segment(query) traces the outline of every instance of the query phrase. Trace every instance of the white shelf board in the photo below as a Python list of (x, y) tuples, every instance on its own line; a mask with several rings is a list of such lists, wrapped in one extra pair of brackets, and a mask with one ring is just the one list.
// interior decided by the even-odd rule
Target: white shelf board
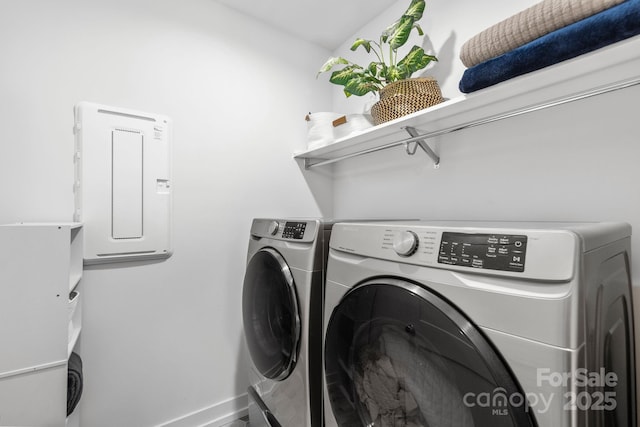
[(83, 226), (82, 222), (20, 222), (17, 223), (0, 224), (0, 226), (9, 227), (21, 226), (28, 227), (49, 227), (53, 226), (68, 227), (71, 229), (75, 229)]
[(403, 127), (413, 127), (422, 135), (427, 133), (427, 138), (532, 111), (545, 108), (640, 83), (640, 36), (636, 36), (583, 55), (512, 79), (484, 89), (446, 101), (430, 108), (384, 123), (340, 139), (329, 145), (295, 154), (293, 158), (305, 160), (305, 167), (311, 167), (319, 163), (324, 164), (396, 145), (409, 137)]
[(80, 272), (75, 272), (70, 275), (69, 284), (69, 290), (70, 292), (74, 290), (82, 279), (82, 273)]
[(81, 326), (76, 326), (78, 327), (74, 327), (70, 335), (68, 343), (67, 354), (67, 359), (70, 357), (77, 343), (81, 333)]

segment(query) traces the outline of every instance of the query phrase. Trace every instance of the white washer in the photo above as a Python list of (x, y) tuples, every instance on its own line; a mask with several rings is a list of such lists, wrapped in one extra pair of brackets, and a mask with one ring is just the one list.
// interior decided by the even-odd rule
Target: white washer
[(485, 427), (489, 426), (598, 427), (636, 426), (634, 344), (629, 265), (631, 228), (625, 223), (512, 223), (412, 222), (408, 223), (358, 223), (336, 224), (332, 231), (327, 271), (324, 329), (324, 401), (326, 426), (426, 426)]
[(249, 413), (251, 426), (315, 427), (322, 425), (322, 307), (325, 265), (332, 222), (313, 219), (254, 219), (252, 224), (243, 289), (242, 307), (245, 337), (251, 360), (249, 372)]

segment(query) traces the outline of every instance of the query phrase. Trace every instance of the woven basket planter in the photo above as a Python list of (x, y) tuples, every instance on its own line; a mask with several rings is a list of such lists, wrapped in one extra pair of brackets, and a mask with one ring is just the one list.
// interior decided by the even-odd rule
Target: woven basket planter
[(430, 77), (414, 78), (397, 81), (389, 84), (380, 90), (380, 100), (372, 106), (371, 111), (374, 120), (374, 124), (377, 125), (432, 106), (444, 101), (440, 88), (436, 80)]

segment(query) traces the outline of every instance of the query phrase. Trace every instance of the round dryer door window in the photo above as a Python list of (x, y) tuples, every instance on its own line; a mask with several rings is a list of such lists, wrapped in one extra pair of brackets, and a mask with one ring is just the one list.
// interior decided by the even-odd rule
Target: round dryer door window
[(526, 404), (525, 396), (505, 363), (481, 332), (456, 308), (439, 296), (416, 284), (394, 279), (382, 279), (363, 284), (350, 291), (333, 311), (326, 334), (325, 351), (325, 382), (332, 411), (339, 426), (367, 426), (390, 427), (400, 426), (513, 427), (536, 426), (531, 407)]
[(248, 263), (245, 275), (243, 289), (243, 318), (245, 335), (251, 358), (259, 372), (267, 378), (281, 380), (289, 376), (295, 366), (299, 348), (301, 326), (295, 285), (291, 272), (284, 259), (278, 252), (270, 248), (264, 248), (256, 253)]

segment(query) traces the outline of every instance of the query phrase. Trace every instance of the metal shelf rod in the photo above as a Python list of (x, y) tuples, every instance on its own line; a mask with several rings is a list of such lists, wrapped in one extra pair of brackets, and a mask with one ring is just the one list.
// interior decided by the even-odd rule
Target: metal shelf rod
[(423, 135), (417, 135), (417, 136), (408, 138), (401, 140), (388, 143), (380, 146), (362, 150), (357, 152), (341, 156), (331, 159), (321, 159), (317, 161), (313, 161), (315, 159), (305, 158), (305, 169), (308, 169), (312, 167), (320, 166), (329, 164), (350, 158), (383, 150), (387, 149), (404, 144), (420, 141), (426, 137)]
[(561, 105), (591, 97), (627, 88), (640, 84), (640, 77), (634, 79), (606, 86), (563, 98), (534, 105), (510, 112), (489, 117), (465, 123), (436, 131), (424, 133), (420, 135), (413, 127), (402, 127), (409, 133), (415, 132), (417, 134), (409, 138), (388, 143), (380, 146), (367, 149), (330, 159), (320, 159), (304, 158), (304, 164), (305, 169), (329, 164), (378, 151), (384, 150), (404, 144), (417, 143), (433, 160), (437, 168), (439, 164), (439, 158), (424, 141), (424, 140), (465, 129), (486, 124), (552, 107)]

